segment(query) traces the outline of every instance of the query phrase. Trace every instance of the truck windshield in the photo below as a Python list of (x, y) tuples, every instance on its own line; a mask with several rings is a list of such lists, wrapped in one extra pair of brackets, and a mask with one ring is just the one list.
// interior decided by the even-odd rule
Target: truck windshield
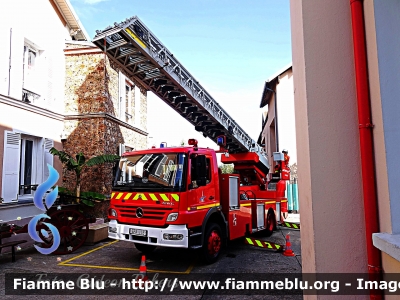
[(126, 156), (121, 158), (119, 164), (113, 184), (114, 189), (128, 190), (141, 189), (139, 190), (150, 189), (172, 190), (175, 191), (183, 189), (185, 185), (185, 181), (183, 175), (186, 162), (186, 154), (182, 153), (159, 153), (155, 154), (146, 154)]

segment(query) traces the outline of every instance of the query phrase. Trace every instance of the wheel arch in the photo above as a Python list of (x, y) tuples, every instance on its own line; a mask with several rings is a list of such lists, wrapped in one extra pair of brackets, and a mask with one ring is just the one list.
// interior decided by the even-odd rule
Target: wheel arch
[(202, 233), (201, 244), (205, 243), (204, 242), (205, 235), (208, 224), (213, 223), (215, 223), (219, 225), (222, 231), (223, 242), (226, 243), (227, 241), (228, 236), (229, 232), (228, 228), (228, 224), (224, 216), (221, 211), (214, 207), (209, 210), (206, 215), (203, 221), (202, 228)]

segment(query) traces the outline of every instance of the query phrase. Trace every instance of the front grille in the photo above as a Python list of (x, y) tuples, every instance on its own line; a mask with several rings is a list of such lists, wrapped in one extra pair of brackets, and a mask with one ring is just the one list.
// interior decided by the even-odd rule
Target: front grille
[[(174, 209), (170, 207), (157, 207), (139, 206), (115, 205), (115, 206), (119, 212), (119, 216), (123, 218), (127, 218), (139, 220), (162, 220), (166, 218), (169, 213)], [(136, 209), (140, 207), (143, 211), (143, 217), (139, 218), (136, 215)]]

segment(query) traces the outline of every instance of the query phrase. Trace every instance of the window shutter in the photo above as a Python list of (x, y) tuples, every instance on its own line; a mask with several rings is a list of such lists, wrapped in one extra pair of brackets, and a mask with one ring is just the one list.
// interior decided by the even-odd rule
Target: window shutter
[(4, 145), (3, 168), (2, 197), (5, 202), (10, 202), (18, 198), (19, 188), (19, 179), (20, 161), (21, 137), (19, 133), (14, 133), (10, 131), (5, 131), (4, 138), (5, 138)]
[(49, 165), (53, 166), (53, 156), (49, 151), (54, 145), (54, 141), (50, 139), (45, 139), (44, 144), (44, 166), (43, 170), (44, 170), (43, 178), (43, 182), (46, 181), (49, 176), (49, 171), (48, 169), (47, 164), (51, 164)]

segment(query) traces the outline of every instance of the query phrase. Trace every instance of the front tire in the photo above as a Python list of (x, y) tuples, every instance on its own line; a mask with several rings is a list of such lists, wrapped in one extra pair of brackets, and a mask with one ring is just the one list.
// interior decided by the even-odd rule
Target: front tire
[(216, 262), (220, 255), (222, 248), (222, 234), (221, 236), (222, 231), (219, 225), (215, 223), (212, 223), (207, 226), (206, 233), (204, 239), (202, 251), (202, 256), (205, 263), (210, 264)]
[(153, 252), (155, 250), (156, 246), (144, 244), (136, 243), (134, 243), (136, 248), (136, 249), (145, 254), (147, 254)]

